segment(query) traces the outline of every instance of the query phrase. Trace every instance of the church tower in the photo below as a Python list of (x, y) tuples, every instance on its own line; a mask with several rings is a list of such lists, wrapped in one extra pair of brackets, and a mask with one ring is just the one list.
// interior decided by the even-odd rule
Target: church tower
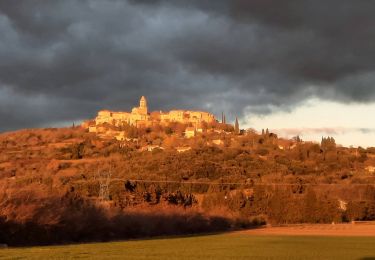
[(142, 114), (146, 114), (148, 113), (147, 102), (146, 98), (143, 95), (140, 100), (140, 103), (139, 110)]

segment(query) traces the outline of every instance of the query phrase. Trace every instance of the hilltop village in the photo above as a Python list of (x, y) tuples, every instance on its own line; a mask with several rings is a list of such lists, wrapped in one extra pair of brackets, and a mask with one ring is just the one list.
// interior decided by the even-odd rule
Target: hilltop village
[(160, 112), (156, 111), (150, 114), (148, 113), (147, 100), (143, 95), (140, 100), (139, 107), (134, 107), (131, 112), (117, 112), (105, 110), (99, 111), (98, 115), (95, 120), (96, 126), (105, 123), (114, 124), (112, 125), (120, 126), (125, 123), (139, 127), (151, 126), (155, 124), (166, 124), (172, 122), (176, 122), (188, 124), (193, 124), (197, 126), (203, 122), (210, 123), (215, 121), (215, 116), (207, 112), (196, 111), (182, 110), (172, 110), (165, 113), (161, 111)]
[[(120, 141), (123, 141), (130, 137), (126, 133), (126, 127), (144, 128), (158, 126), (166, 127), (172, 124), (179, 124), (185, 126), (184, 133), (186, 138), (194, 137), (197, 133), (206, 131), (209, 125), (218, 123), (213, 114), (207, 112), (186, 110), (172, 110), (168, 112), (156, 111), (150, 113), (148, 112), (147, 99), (143, 96), (142, 96), (139, 103), (139, 107), (135, 107), (129, 112), (118, 112), (106, 110), (99, 111), (97, 117), (93, 120), (84, 122), (82, 126), (90, 131), (89, 132), (98, 134), (98, 136), (105, 138), (114, 138)], [(223, 117), (221, 124), (226, 124)]]

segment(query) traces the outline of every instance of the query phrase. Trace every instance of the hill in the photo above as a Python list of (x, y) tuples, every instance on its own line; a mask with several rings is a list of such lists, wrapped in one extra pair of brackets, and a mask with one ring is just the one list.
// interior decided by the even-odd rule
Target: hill
[(117, 127), (103, 124), (106, 131), (123, 131), (126, 136), (120, 141), (107, 135), (102, 136), (79, 127), (55, 129), (32, 129), (0, 134), (0, 224), (5, 231), (0, 236), (0, 240), (13, 244), (37, 244), (76, 241), (92, 241), (167, 234), (178, 234), (224, 230), (268, 223), (325, 223), (375, 219), (375, 175), (373, 171), (375, 164), (375, 149), (349, 148), (337, 146), (332, 138), (326, 138), (319, 144), (298, 140), (286, 140), (266, 131), (260, 135), (252, 130), (236, 132), (232, 126), (223, 124), (206, 124), (203, 130), (187, 138), (185, 131), (188, 126), (180, 123), (172, 123), (163, 126), (159, 125), (138, 128), (128, 125)]

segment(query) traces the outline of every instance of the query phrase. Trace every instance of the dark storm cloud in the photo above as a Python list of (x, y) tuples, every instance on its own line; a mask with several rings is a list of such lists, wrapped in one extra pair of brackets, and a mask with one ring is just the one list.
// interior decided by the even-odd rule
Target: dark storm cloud
[(176, 107), (198, 109), (207, 109), (219, 115), (223, 109), (229, 114), (254, 113), (268, 113), (271, 107), (290, 109), (312, 96), (344, 102), (373, 102), (375, 97), (375, 19), (372, 14), (375, 9), (375, 1), (359, 1), (337, 0), (327, 1), (293, 0), (277, 1), (263, 0), (203, 1), (159, 0), (103, 1), (95, 0), (73, 1), (45, 1), (29, 0), (12, 3), (0, 1), (0, 109), (1, 130), (5, 130), (67, 122), (93, 117), (100, 108), (129, 110), (142, 94), (148, 96), (151, 109), (168, 109)]

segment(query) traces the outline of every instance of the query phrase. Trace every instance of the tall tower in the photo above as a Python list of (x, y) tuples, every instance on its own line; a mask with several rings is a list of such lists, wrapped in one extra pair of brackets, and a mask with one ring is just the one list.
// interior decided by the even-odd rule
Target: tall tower
[(148, 113), (147, 102), (146, 98), (143, 95), (140, 100), (140, 104), (139, 111), (142, 111), (142, 113), (146, 114)]

